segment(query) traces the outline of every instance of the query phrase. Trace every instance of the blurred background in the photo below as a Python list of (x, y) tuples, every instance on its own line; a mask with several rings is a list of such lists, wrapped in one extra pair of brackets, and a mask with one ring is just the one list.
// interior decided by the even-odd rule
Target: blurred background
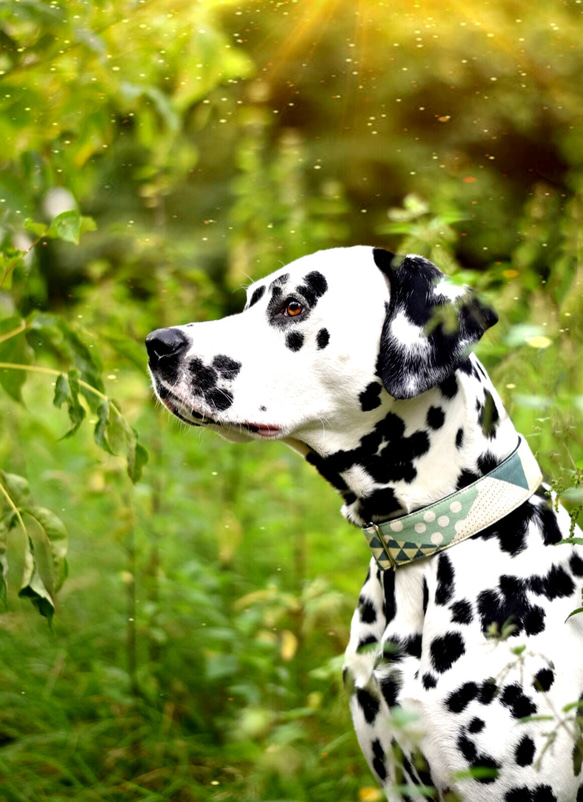
[(579, 0), (524, 4), (513, 0), (263, 0), (8, 0), (0, 4), (0, 605), (0, 799), (15, 802), (75, 800), (219, 800), (340, 802), (381, 800), (352, 733), (339, 673), (350, 618), (369, 560), (364, 538), (339, 517), (340, 498), (281, 444), (230, 445), (207, 433), (183, 428), (153, 402), (142, 342), (151, 328), (226, 315), (243, 307), (245, 285), (296, 257), (332, 245), (370, 244), (423, 255), (480, 290), (502, 317), (479, 350), (519, 428), (527, 436), (547, 475), (577, 516), (581, 503), (583, 381), (581, 377), (581, 189), (583, 182), (583, 3)]

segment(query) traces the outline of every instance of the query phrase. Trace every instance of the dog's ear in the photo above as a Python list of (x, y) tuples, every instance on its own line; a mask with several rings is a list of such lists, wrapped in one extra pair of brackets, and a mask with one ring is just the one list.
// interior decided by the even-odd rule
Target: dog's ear
[(398, 257), (385, 250), (374, 248), (373, 252), (375, 263), (388, 279), (390, 296), (381, 338), (378, 371), (386, 389), (395, 399), (407, 399), (415, 397), (441, 382), (453, 373), (468, 356), (471, 349), (489, 327), (499, 320), (495, 312), (481, 303), (468, 287), (454, 284), (431, 262), (420, 256)]

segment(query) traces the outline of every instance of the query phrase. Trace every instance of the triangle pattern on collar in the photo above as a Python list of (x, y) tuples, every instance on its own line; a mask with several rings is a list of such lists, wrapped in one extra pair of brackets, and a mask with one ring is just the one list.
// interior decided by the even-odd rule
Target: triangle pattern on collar
[(363, 527), (363, 532), (378, 566), (383, 570), (397, 567), (432, 555), (461, 542), (500, 520), (527, 500), (538, 488), (542, 481), (542, 475), (537, 462), (525, 439), (519, 434), (519, 441), (515, 450), (489, 473), (462, 489), (428, 506), (402, 517)]

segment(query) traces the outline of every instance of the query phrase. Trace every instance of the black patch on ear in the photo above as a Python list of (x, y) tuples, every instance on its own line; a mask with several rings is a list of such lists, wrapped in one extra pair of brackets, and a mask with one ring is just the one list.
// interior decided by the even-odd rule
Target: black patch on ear
[(255, 289), (253, 293), (247, 308), (251, 307), (255, 304), (262, 298), (264, 294), (266, 289), (266, 285), (261, 285)]
[[(487, 329), (497, 321), (497, 315), (477, 299), (469, 289), (455, 300), (439, 292), (438, 285), (447, 278), (435, 265), (420, 256), (405, 256), (401, 261), (392, 254), (381, 249), (372, 249), (375, 262), (388, 279), (390, 286), (390, 299), (381, 338), (380, 353), (381, 376), (386, 389), (396, 399), (406, 399), (416, 397), (430, 388), (443, 382), (466, 360), (468, 353)], [(410, 327), (419, 329), (419, 338), (414, 342), (405, 342), (399, 338), (395, 321), (403, 322)]]

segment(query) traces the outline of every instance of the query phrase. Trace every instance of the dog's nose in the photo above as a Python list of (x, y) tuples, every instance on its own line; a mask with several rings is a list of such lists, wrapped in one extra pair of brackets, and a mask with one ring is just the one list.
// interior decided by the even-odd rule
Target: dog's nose
[(188, 346), (188, 338), (177, 328), (172, 327), (158, 329), (150, 333), (145, 340), (149, 358), (150, 367), (154, 368), (164, 359), (171, 361), (169, 358), (176, 359)]

